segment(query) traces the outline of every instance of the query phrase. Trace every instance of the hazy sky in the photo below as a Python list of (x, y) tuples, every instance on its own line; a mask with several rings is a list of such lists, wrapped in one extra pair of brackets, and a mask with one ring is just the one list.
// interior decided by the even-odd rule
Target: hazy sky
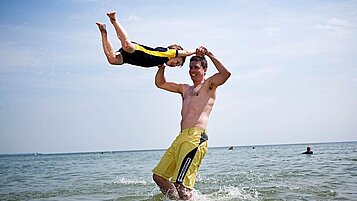
[[(181, 96), (155, 88), (154, 79), (157, 68), (142, 68), (129, 65), (114, 67), (108, 64), (102, 50), (100, 36), (95, 21), (105, 22), (115, 49), (119, 49), (120, 44), (106, 15), (107, 11), (116, 10), (117, 16), (128, 32), (132, 40), (151, 46), (167, 46), (173, 43), (181, 44), (185, 49), (193, 49), (203, 44), (218, 57), (233, 74), (227, 83), (218, 89), (216, 104), (211, 114), (208, 129), (211, 146), (248, 145), (290, 143), (306, 143), (357, 140), (357, 1), (332, 0), (266, 1), (227, 0), (219, 1), (192, 1), (78, 0), (1, 0), (0, 8), (0, 153), (50, 152), (70, 152), (167, 148), (179, 131)], [(191, 83), (188, 73), (188, 62), (181, 68), (166, 69), (167, 80)], [(216, 70), (210, 61), (208, 75), (212, 75)]]

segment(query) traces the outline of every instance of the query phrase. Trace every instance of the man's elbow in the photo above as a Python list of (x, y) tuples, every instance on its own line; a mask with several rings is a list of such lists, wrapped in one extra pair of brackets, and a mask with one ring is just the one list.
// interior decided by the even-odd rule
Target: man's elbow
[(161, 89), (164, 83), (160, 82), (155, 82), (156, 87)]
[(225, 80), (228, 80), (231, 75), (231, 72), (227, 71), (225, 75)]

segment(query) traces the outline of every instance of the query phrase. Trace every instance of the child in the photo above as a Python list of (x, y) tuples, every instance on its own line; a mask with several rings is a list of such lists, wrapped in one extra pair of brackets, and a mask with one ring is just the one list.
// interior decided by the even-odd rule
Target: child
[(196, 52), (194, 51), (188, 51), (184, 50), (180, 45), (173, 44), (166, 48), (164, 47), (159, 47), (153, 48), (149, 47), (130, 41), (127, 33), (120, 23), (117, 21), (115, 16), (116, 12), (112, 11), (107, 13), (107, 17), (108, 16), (116, 31), (118, 37), (121, 42), (122, 47), (115, 53), (110, 42), (107, 36), (107, 32), (105, 24), (98, 22), (96, 23), (101, 33), (104, 52), (107, 58), (109, 63), (115, 65), (121, 65), (126, 63), (138, 66), (147, 67), (151, 67), (165, 64), (171, 67), (182, 66), (185, 61), (185, 57), (192, 55)]

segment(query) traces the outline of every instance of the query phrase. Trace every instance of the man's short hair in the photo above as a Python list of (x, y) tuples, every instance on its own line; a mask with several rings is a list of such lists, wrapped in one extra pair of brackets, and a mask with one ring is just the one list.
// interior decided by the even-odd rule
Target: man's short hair
[(197, 61), (201, 62), (201, 66), (204, 68), (207, 68), (208, 67), (207, 62), (207, 61), (204, 56), (196, 56), (198, 55), (191, 57), (190, 62), (190, 66), (191, 64), (191, 62), (196, 61)]

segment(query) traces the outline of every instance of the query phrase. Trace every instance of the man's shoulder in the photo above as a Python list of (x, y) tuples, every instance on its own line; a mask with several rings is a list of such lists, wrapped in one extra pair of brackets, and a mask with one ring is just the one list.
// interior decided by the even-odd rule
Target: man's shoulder
[(191, 85), (186, 83), (181, 83), (180, 85), (183, 87), (189, 88), (190, 86), (191, 88)]
[(180, 84), (182, 89), (184, 92), (188, 90), (188, 89), (192, 86), (186, 83), (182, 83)]

